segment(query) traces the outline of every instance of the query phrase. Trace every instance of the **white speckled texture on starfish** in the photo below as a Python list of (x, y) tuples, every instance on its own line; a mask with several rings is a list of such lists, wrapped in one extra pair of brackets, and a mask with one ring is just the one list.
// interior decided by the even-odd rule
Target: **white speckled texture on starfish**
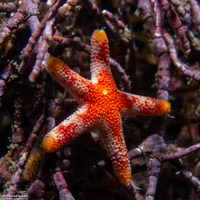
[(61, 148), (76, 138), (83, 133), (92, 129), (93, 128), (98, 128), (104, 139), (108, 154), (112, 162), (114, 174), (122, 184), (130, 182), (131, 178), (131, 169), (122, 129), (122, 117), (128, 115), (163, 115), (169, 112), (170, 108), (170, 104), (165, 101), (147, 97), (126, 93), (118, 90), (113, 79), (110, 67), (109, 58), (109, 51), (108, 40), (104, 30), (96, 30), (93, 34), (91, 41), (91, 80), (87, 80), (76, 73), (60, 60), (52, 57), (47, 60), (46, 68), (50, 75), (56, 80), (72, 95), (76, 98), (79, 104), (79, 107), (77, 111), (67, 118), (46, 135), (43, 141), (43, 147), (48, 152), (54, 152)]

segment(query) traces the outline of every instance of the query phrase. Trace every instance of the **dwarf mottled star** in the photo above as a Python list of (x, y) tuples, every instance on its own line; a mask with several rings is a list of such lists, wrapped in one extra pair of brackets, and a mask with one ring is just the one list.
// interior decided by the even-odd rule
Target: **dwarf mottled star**
[(46, 152), (55, 152), (85, 132), (97, 128), (101, 133), (105, 143), (108, 155), (112, 162), (114, 174), (120, 182), (124, 184), (130, 182), (131, 178), (131, 169), (122, 129), (122, 117), (130, 115), (164, 115), (170, 111), (170, 104), (165, 101), (143, 96), (135, 95), (118, 90), (115, 84), (111, 71), (109, 60), (109, 51), (108, 40), (104, 30), (97, 29), (93, 34), (91, 40), (91, 80), (87, 80), (76, 73), (60, 60), (56, 58), (50, 57), (46, 63), (46, 68), (50, 75), (72, 95), (76, 98), (79, 104), (78, 110), (68, 117), (45, 136), (43, 142), (43, 146)]

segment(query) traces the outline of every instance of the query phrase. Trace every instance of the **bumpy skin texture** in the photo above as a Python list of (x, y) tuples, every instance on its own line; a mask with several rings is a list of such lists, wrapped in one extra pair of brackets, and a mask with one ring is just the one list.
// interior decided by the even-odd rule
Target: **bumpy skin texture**
[(54, 152), (61, 148), (76, 138), (81, 134), (94, 128), (98, 128), (100, 131), (104, 139), (109, 157), (112, 161), (113, 169), (114, 173), (120, 182), (124, 184), (130, 182), (131, 178), (131, 169), (127, 151), (122, 130), (122, 117), (126, 115), (164, 115), (170, 111), (170, 104), (164, 101), (142, 96), (129, 94), (118, 90), (112, 76), (109, 61), (109, 51), (108, 40), (104, 30), (96, 30), (93, 34), (91, 41), (91, 80), (88, 80), (80, 76), (69, 68), (68, 66), (58, 59), (52, 57), (47, 60), (46, 67), (47, 70), (53, 78), (59, 82), (64, 88), (76, 98), (79, 103), (79, 107), (77, 111), (70, 116), (46, 135), (43, 141), (43, 147), (48, 152)]

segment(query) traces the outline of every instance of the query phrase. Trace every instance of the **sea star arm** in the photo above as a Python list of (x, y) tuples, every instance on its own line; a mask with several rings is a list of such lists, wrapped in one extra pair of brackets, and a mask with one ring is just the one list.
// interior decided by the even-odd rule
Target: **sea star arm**
[(51, 57), (49, 58), (48, 58), (45, 66), (49, 74), (72, 95), (80, 102), (84, 101), (85, 100), (84, 98), (86, 94), (89, 90), (89, 88), (93, 88), (94, 86), (92, 82), (91, 81), (84, 78), (79, 75), (71, 69), (64, 63), (60, 60), (56, 58), (52, 57)]
[(130, 182), (131, 176), (131, 169), (127, 151), (122, 131), (121, 118), (118, 113), (116, 114), (110, 114), (114, 116), (110, 117), (107, 117), (103, 122), (100, 131), (102, 135), (105, 142), (106, 147), (108, 155), (112, 161), (113, 169), (115, 175), (121, 183), (125, 184), (126, 183)]
[(85, 105), (80, 108), (74, 113), (49, 132), (44, 138), (43, 141), (43, 148), (44, 148), (46, 152), (54, 152), (58, 150), (76, 138), (83, 133), (89, 130), (89, 129), (95, 125), (95, 123), (99, 120), (98, 117), (93, 114), (92, 109), (90, 105)]
[[(93, 34), (91, 40), (91, 80), (94, 82), (99, 82), (97, 81), (103, 78), (101, 77), (105, 77), (108, 76), (109, 78), (109, 79), (113, 80), (110, 67), (109, 58), (109, 50), (108, 39), (104, 30), (101, 30), (97, 29)], [(113, 82), (114, 84), (114, 81)]]
[(122, 115), (142, 115), (151, 116), (162, 115), (167, 114), (170, 110), (170, 104), (167, 102), (166, 101), (153, 98), (130, 94), (129, 93), (121, 92), (123, 99), (124, 108), (122, 112)]

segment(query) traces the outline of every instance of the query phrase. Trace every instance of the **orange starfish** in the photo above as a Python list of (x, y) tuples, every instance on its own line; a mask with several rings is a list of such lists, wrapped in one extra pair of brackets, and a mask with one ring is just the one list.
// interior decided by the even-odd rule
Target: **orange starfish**
[(118, 90), (112, 76), (109, 61), (109, 51), (108, 40), (104, 30), (96, 30), (93, 34), (91, 41), (91, 80), (88, 80), (82, 77), (73, 71), (65, 64), (60, 60), (52, 57), (47, 60), (46, 67), (47, 70), (53, 78), (59, 82), (66, 90), (76, 98), (80, 106), (79, 106), (78, 110), (62, 122), (46, 135), (43, 141), (43, 147), (48, 152), (54, 152), (61, 148), (76, 138), (83, 133), (92, 129), (93, 128), (98, 128), (104, 139), (107, 151), (112, 163), (114, 173), (120, 182), (124, 184), (130, 182), (131, 178), (131, 170), (122, 130), (122, 117), (128, 115), (163, 115), (169, 112), (170, 108), (170, 104), (162, 100), (153, 99), (153, 98), (130, 94)]

